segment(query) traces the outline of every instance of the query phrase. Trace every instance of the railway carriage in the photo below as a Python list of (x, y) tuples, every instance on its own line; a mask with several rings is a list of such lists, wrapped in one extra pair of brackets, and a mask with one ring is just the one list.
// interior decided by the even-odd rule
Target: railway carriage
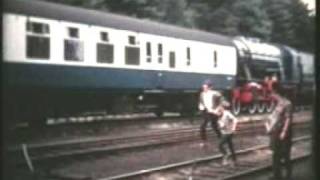
[(6, 119), (24, 121), (38, 120), (43, 122), (44, 117), (57, 116), (98, 109), (104, 109), (108, 111), (127, 111), (139, 105), (146, 105), (159, 115), (166, 110), (176, 110), (184, 113), (196, 109), (197, 95), (198, 88), (205, 79), (211, 79), (217, 90), (228, 91), (234, 88), (237, 64), (236, 50), (230, 37), (206, 32), (178, 27), (106, 13), (44, 2), (32, 1), (5, 1), (3, 16), (3, 61), (4, 103)]

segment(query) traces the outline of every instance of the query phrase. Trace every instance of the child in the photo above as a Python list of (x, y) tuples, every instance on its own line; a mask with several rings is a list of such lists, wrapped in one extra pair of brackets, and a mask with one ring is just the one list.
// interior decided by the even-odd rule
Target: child
[(237, 120), (228, 109), (230, 107), (230, 103), (224, 101), (219, 108), (221, 115), (218, 122), (222, 135), (219, 144), (219, 149), (222, 154), (223, 154), (223, 158), (222, 165), (227, 165), (228, 163), (228, 155), (224, 146), (226, 144), (227, 144), (231, 153), (232, 160), (233, 160), (231, 165), (234, 167), (236, 164), (236, 156), (234, 151), (232, 139), (234, 131), (235, 132), (237, 124)]

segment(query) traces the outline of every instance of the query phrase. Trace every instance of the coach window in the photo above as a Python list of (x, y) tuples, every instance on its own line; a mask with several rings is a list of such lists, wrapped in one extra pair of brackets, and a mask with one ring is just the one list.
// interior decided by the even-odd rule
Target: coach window
[(190, 47), (187, 47), (187, 51), (186, 49), (187, 53), (187, 64), (186, 62), (187, 66), (190, 66), (191, 62), (191, 56), (190, 51)]
[(218, 64), (217, 63), (218, 59), (217, 61), (217, 53), (215, 50), (213, 53), (213, 63), (214, 67), (217, 67)]
[(107, 32), (100, 32), (100, 40), (104, 42), (109, 42), (109, 36)]
[(163, 49), (162, 44), (159, 43), (158, 46), (158, 63), (162, 63), (162, 61)]
[(109, 37), (107, 32), (100, 32), (100, 42), (97, 43), (97, 62), (100, 63), (113, 63), (114, 57), (114, 47), (113, 45), (109, 43)]
[(44, 59), (49, 59), (50, 55), (50, 32), (49, 25), (44, 23), (35, 22), (29, 21), (27, 21), (26, 26), (27, 31), (26, 44), (26, 54), (27, 58)]
[(68, 35), (66, 39), (64, 41), (64, 57), (66, 61), (83, 61), (83, 43), (80, 39), (80, 35), (79, 30), (78, 28), (70, 27), (67, 28), (67, 33)]
[(125, 63), (128, 65), (139, 65), (140, 63), (140, 49), (137, 45), (136, 38), (135, 36), (128, 36), (128, 45), (125, 46)]
[(129, 44), (131, 45), (135, 45), (136, 44), (136, 40), (134, 36), (129, 36), (128, 39)]
[(146, 52), (147, 62), (151, 62), (152, 51), (151, 50), (151, 44), (152, 43), (148, 42), (146, 44)]
[(172, 50), (169, 54), (169, 67), (171, 68), (175, 68), (175, 52), (172, 52)]

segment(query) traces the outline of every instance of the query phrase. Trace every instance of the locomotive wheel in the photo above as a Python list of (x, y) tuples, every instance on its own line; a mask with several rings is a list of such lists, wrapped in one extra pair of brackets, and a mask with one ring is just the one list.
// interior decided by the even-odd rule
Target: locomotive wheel
[(258, 108), (258, 104), (255, 100), (255, 102), (251, 103), (248, 108), (248, 110), (249, 114), (253, 114), (256, 113), (256, 112)]
[(276, 104), (275, 101), (271, 100), (268, 104), (267, 102), (266, 110), (268, 113), (272, 112), (275, 107)]
[(265, 112), (266, 107), (266, 103), (262, 101), (259, 101), (258, 106), (258, 113), (261, 113)]
[(239, 100), (235, 99), (233, 100), (232, 101), (232, 106), (231, 104), (232, 108), (231, 106), (232, 110), (232, 113), (235, 115), (239, 115), (241, 111), (241, 104)]

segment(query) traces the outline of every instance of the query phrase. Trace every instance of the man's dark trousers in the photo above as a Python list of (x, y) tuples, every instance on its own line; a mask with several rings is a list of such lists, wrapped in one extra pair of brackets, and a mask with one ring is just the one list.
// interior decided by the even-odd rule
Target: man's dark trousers
[(200, 129), (200, 135), (202, 140), (207, 140), (206, 132), (206, 128), (208, 123), (211, 122), (211, 126), (213, 130), (214, 130), (217, 135), (218, 139), (219, 138), (221, 137), (221, 133), (219, 128), (218, 126), (218, 122), (217, 122), (219, 117), (218, 116), (211, 113), (209, 113), (206, 111), (202, 111), (202, 114), (204, 121), (201, 126)]
[(231, 153), (231, 156), (234, 162), (236, 162), (236, 157), (235, 152), (233, 147), (233, 143), (232, 140), (233, 134), (223, 134), (220, 140), (219, 145), (219, 149), (221, 153), (225, 156), (227, 155), (227, 152), (225, 148), (224, 147), (225, 144), (227, 144)]
[(290, 180), (292, 172), (292, 168), (290, 160), (291, 148), (291, 135), (287, 135), (289, 136), (282, 140), (281, 141), (279, 137), (273, 137), (271, 146), (273, 153), (272, 155), (273, 167), (272, 166), (274, 177), (277, 178), (282, 178), (282, 174), (281, 172), (282, 166), (284, 166), (286, 170), (286, 179)]

